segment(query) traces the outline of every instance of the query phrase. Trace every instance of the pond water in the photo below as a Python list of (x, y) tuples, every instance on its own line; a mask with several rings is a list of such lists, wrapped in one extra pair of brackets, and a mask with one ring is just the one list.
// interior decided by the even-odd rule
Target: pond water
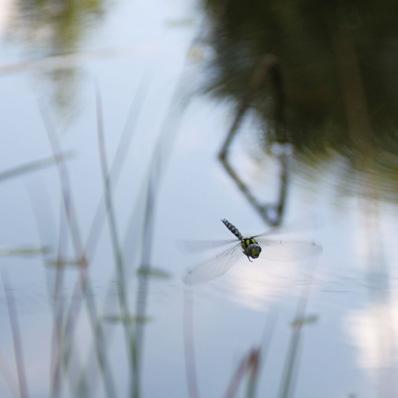
[[(396, 241), (397, 231), (398, 98), (396, 5), (391, 2), (319, 5), (316, 1), (289, 3), (253, 1), (246, 5), (237, 1), (95, 1), (67, 2), (4, 0), (0, 12), (1, 61), (0, 66), (1, 119), (0, 152), (0, 274), (0, 395), (39, 397), (321, 397), (396, 397), (398, 315), (396, 311), (398, 281)], [(267, 258), (266, 252), (251, 263), (241, 252), (230, 271), (208, 282), (191, 286), (182, 282), (186, 271), (207, 260), (231, 264), (234, 258), (220, 248), (192, 251), (186, 243), (234, 238), (220, 220), (226, 217), (248, 237), (269, 230), (277, 239), (316, 242), (323, 252), (310, 257), (295, 257)]]

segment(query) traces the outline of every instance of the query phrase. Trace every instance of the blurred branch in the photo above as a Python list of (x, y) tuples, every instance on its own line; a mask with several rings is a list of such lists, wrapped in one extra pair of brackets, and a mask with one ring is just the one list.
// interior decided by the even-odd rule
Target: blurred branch
[(295, 384), (297, 377), (298, 369), (298, 365), (300, 357), (302, 341), (302, 330), (304, 326), (313, 324), (318, 321), (318, 315), (306, 315), (307, 307), (311, 292), (311, 290), (314, 284), (318, 263), (316, 262), (308, 283), (303, 289), (297, 305), (296, 315), (291, 324), (292, 334), (290, 339), (284, 367), (283, 375), (281, 379), (280, 392), (279, 394), (280, 398), (291, 398), (294, 394)]
[[(59, 210), (60, 216), (58, 235), (55, 230), (55, 221), (51, 216), (51, 212), (48, 206), (48, 196), (43, 187), (38, 188), (36, 183), (34, 189), (29, 191), (32, 208), (42, 247), (51, 242), (50, 246), (57, 246), (50, 241), (58, 237), (58, 244), (56, 259), (53, 258), (54, 253), (50, 252), (51, 257), (45, 252), (42, 253), (42, 260), (46, 271), (49, 299), (52, 305), (53, 322), (51, 348), (50, 376), (50, 396), (54, 398), (60, 396), (62, 387), (62, 373), (64, 345), (64, 336), (63, 332), (65, 307), (65, 298), (62, 296), (64, 283), (64, 269), (66, 265), (64, 259), (64, 254), (68, 241), (67, 225), (65, 218), (65, 213), (62, 201), (61, 201)], [(73, 366), (65, 366), (69, 379), (71, 391), (73, 389), (74, 375), (72, 371), (76, 372), (80, 364), (75, 352)], [(51, 279), (53, 269), (55, 273), (55, 279)], [(48, 264), (55, 264), (50, 270)], [(42, 211), (45, 207), (45, 216)]]
[[(156, 171), (157, 159), (155, 158), (149, 179), (145, 215), (145, 226), (143, 234), (143, 250), (142, 267), (150, 269), (151, 265), (151, 259), (155, 211), (156, 199), (157, 175)], [(135, 339), (132, 340), (130, 348), (133, 361), (133, 369), (132, 392), (134, 398), (139, 398), (141, 389), (141, 376), (140, 371), (143, 346), (144, 331), (143, 330), (144, 326), (137, 323), (135, 331)], [(138, 276), (139, 283), (138, 285), (136, 303), (136, 316), (142, 318), (146, 317), (146, 313), (147, 297), (149, 286), (148, 278), (140, 276)]]
[(270, 347), (277, 320), (277, 314), (273, 313), (267, 317), (266, 323), (263, 331), (263, 335), (262, 340), (260, 346), (258, 350), (258, 364), (255, 372), (251, 372), (249, 375), (249, 379), (247, 391), (247, 398), (255, 398), (257, 394), (257, 387), (259, 379), (260, 373), (261, 368), (265, 368), (265, 363), (268, 357), (268, 354)]
[(199, 390), (197, 380), (197, 376), (195, 356), (194, 333), (193, 304), (193, 293), (191, 289), (184, 289), (183, 316), (183, 327), (184, 341), (185, 361), (186, 375), (189, 394), (189, 398), (199, 398)]
[(257, 91), (261, 87), (271, 71), (278, 70), (278, 61), (275, 56), (267, 54), (261, 58), (255, 66), (249, 82), (247, 92), (243, 97), (239, 105), (234, 119), (219, 153), (219, 158), (221, 161), (226, 159), (233, 140), (239, 129), (241, 123), (245, 115), (251, 104), (252, 99)]
[[(143, 79), (143, 80), (134, 96), (130, 106), (129, 111), (121, 137), (118, 143), (117, 149), (112, 163), (110, 168), (108, 171), (108, 179), (113, 182), (110, 187), (111, 191), (116, 187), (127, 156), (138, 120), (139, 115), (145, 100), (146, 95), (148, 91), (148, 79)], [(104, 221), (104, 208), (106, 199), (104, 194), (97, 207), (85, 245), (87, 255), (90, 259), (94, 255), (97, 243), (98, 243)]]
[[(125, 162), (132, 139), (135, 128), (137, 124), (138, 118), (148, 90), (148, 79), (143, 79), (131, 102), (124, 129), (120, 138), (112, 164), (108, 173), (108, 177), (111, 182), (110, 191), (111, 195), (118, 181)], [(103, 228), (105, 218), (104, 215), (105, 198), (102, 196), (97, 206), (95, 214), (85, 244), (86, 253), (90, 259), (94, 256)], [(92, 371), (93, 367), (93, 358), (91, 354), (86, 369)], [(108, 302), (113, 290), (113, 284), (111, 284), (106, 295), (106, 300)], [(87, 371), (83, 371), (78, 384), (82, 383)], [(107, 341), (110, 342), (111, 338), (110, 332), (107, 333)], [(95, 380), (95, 374), (91, 374), (88, 379)], [(94, 381), (92, 394), (95, 393), (96, 384)], [(78, 285), (76, 285), (75, 290), (78, 289)], [(80, 306), (77, 309), (78, 312)]]
[(261, 204), (253, 194), (249, 188), (232, 166), (229, 160), (229, 153), (233, 140), (238, 132), (244, 116), (251, 105), (252, 100), (254, 96), (267, 79), (270, 78), (273, 84), (276, 98), (275, 112), (276, 130), (282, 138), (282, 144), (287, 146), (287, 134), (285, 126), (285, 95), (282, 76), (279, 65), (278, 59), (272, 55), (264, 55), (258, 62), (253, 71), (246, 94), (239, 105), (234, 119), (219, 153), (219, 159), (225, 170), (251, 205), (259, 214), (264, 222), (272, 226), (279, 226), (282, 222), (283, 217), (286, 204), (289, 172), (289, 154), (286, 150), (277, 155), (280, 168), (278, 197), (275, 204), (271, 205), (267, 204)]
[[(126, 286), (127, 286), (125, 277), (123, 259), (121, 251), (116, 220), (113, 203), (111, 183), (106, 152), (106, 147), (103, 120), (102, 103), (101, 94), (97, 85), (96, 94), (97, 126), (98, 146), (104, 189), (104, 196), (110, 234), (117, 274), (118, 286), (118, 295), (121, 317), (127, 319), (130, 315), (128, 304)], [(126, 346), (129, 347), (132, 339), (129, 322), (123, 322), (126, 341)]]
[(289, 176), (289, 156), (285, 154), (280, 154), (277, 159), (280, 167), (279, 182), (278, 197), (275, 203), (271, 205), (269, 204), (264, 204), (260, 203), (243, 180), (240, 177), (229, 162), (227, 158), (221, 160), (222, 165), (227, 173), (235, 183), (238, 188), (252, 206), (259, 214), (265, 223), (273, 227), (280, 226), (283, 220), (287, 199)]
[[(62, 265), (56, 267), (55, 274), (55, 280), (53, 289), (54, 311), (54, 318), (52, 342), (52, 357), (51, 370), (52, 372), (51, 397), (55, 398), (59, 396), (61, 391), (61, 370), (63, 346), (63, 322), (65, 310), (64, 302), (62, 299), (62, 291), (64, 283), (64, 266)], [(61, 204), (60, 209), (60, 221), (58, 239), (57, 262), (60, 262), (64, 256), (65, 248), (68, 236), (67, 233), (67, 227), (65, 217), (65, 213)]]
[(15, 381), (13, 376), (12, 371), (9, 366), (2, 353), (0, 351), (0, 373), (2, 374), (4, 382), (6, 383), (12, 395), (16, 397), (20, 396), (18, 389), (18, 387)]
[[(148, 181), (146, 189), (146, 204), (144, 212), (144, 226), (142, 234), (143, 238), (141, 263), (136, 301), (136, 316), (140, 318), (146, 318), (147, 299), (149, 288), (149, 278), (145, 277), (145, 274), (149, 274), (152, 266), (152, 246), (154, 231), (154, 226), (158, 196), (160, 187), (160, 183), (165, 171), (167, 161), (172, 151), (172, 147), (176, 139), (184, 112), (190, 103), (190, 97), (181, 102), (182, 93), (186, 92), (187, 83), (185, 73), (189, 60), (189, 48), (186, 53), (185, 60), (182, 70), (171, 97), (169, 108), (164, 121), (162, 125), (160, 134), (152, 159), (148, 175)], [(142, 353), (144, 342), (144, 325), (137, 324), (135, 331), (135, 338), (132, 342), (132, 349), (134, 353), (133, 393), (134, 398), (139, 398), (141, 390), (141, 377), (140, 373)], [(191, 41), (191, 47), (195, 44), (196, 36)]]
[(265, 363), (276, 323), (276, 315), (274, 315), (268, 319), (265, 326), (261, 345), (257, 348), (250, 350), (246, 357), (244, 357), (231, 380), (224, 398), (233, 398), (237, 393), (244, 377), (247, 373), (248, 379), (246, 394), (246, 398), (255, 398), (257, 393), (257, 388), (261, 367), (263, 367)]
[(23, 354), (22, 343), (19, 326), (18, 322), (17, 311), (12, 293), (4, 274), (2, 274), (2, 279), (5, 296), (7, 305), (10, 324), (12, 333), (14, 348), (15, 361), (16, 363), (19, 386), (20, 398), (26, 398), (29, 396), (28, 387), (27, 383), (26, 376), (25, 364)]
[(57, 153), (53, 156), (40, 159), (35, 161), (29, 162), (11, 169), (0, 172), (0, 182), (26, 174), (32, 172), (52, 166), (57, 163), (62, 162), (68, 159), (72, 158), (73, 154), (72, 152), (66, 152), (62, 153)]
[(297, 364), (299, 360), (299, 357), (301, 345), (301, 337), (302, 323), (297, 326), (293, 327), (291, 339), (290, 338), (285, 364), (283, 375), (281, 381), (280, 394), (280, 398), (288, 398), (293, 396), (294, 394), (295, 383), (297, 374)]
[(254, 398), (256, 380), (257, 378), (259, 368), (261, 352), (259, 348), (253, 348), (241, 361), (233, 376), (225, 394), (225, 398), (234, 398), (237, 393), (242, 382), (246, 374), (249, 376), (249, 384), (248, 388), (247, 397)]
[[(116, 397), (116, 392), (111, 372), (106, 355), (106, 345), (102, 327), (99, 319), (97, 310), (88, 275), (88, 264), (81, 238), (79, 228), (77, 223), (77, 219), (70, 194), (71, 190), (67, 167), (62, 163), (57, 163), (58, 167), (58, 172), (61, 188), (63, 203), (65, 209), (66, 221), (70, 231), (72, 241), (76, 255), (80, 259), (79, 276), (79, 283), (80, 289), (84, 296), (90, 323), (91, 325), (95, 342), (98, 364), (103, 377), (104, 387), (108, 397)], [(68, 336), (68, 344), (64, 353), (67, 367), (68, 365), (72, 347), (73, 333), (76, 322), (75, 310), (74, 303), (74, 299), (78, 299), (79, 303), (80, 290), (73, 291), (78, 297), (73, 296), (71, 305), (66, 318), (65, 329), (65, 336)], [(59, 143), (54, 129), (47, 114), (40, 108), (43, 119), (54, 155), (59, 152)]]

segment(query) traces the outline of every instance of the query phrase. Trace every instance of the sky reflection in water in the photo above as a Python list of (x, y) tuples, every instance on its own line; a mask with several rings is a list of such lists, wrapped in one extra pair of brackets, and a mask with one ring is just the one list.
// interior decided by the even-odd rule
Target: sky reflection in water
[[(27, 9), (26, 2), (7, 1), (0, 12), (0, 31), (3, 44), (0, 87), (3, 99), (0, 171), (52, 155), (37, 103), (41, 103), (56, 122), (62, 147), (75, 155), (66, 163), (71, 177), (72, 191), (82, 235), (86, 238), (103, 188), (98, 157), (94, 89), (96, 82), (101, 89), (108, 157), (113, 159), (134, 95), (142, 89), (142, 102), (125, 163), (114, 191), (115, 212), (126, 263), (129, 303), (134, 312), (139, 306), (136, 295), (143, 281), (134, 277), (145, 229), (149, 174), (156, 177), (151, 265), (172, 275), (171, 279), (149, 278), (145, 324), (139, 331), (145, 333), (141, 375), (143, 396), (187, 396), (186, 363), (189, 359), (189, 322), (192, 315), (198, 388), (205, 397), (221, 397), (239, 363), (251, 348), (262, 344), (264, 359), (259, 378), (258, 396), (282, 396), (286, 359), (297, 329), (291, 323), (298, 317), (312, 316), (315, 321), (301, 328), (301, 352), (296, 365), (295, 396), (396, 396), (395, 373), (397, 369), (395, 340), (398, 324), (394, 313), (398, 276), (395, 271), (397, 126), (396, 115), (396, 26), (391, 2), (380, 3), (376, 14), (367, 3), (350, 7), (283, 5), (257, 1), (243, 10), (237, 1), (223, 2), (209, 1), (202, 11), (185, 2), (115, 3), (92, 2), (72, 8), (54, 9), (46, 1)], [(318, 240), (325, 252), (317, 259), (286, 263), (241, 260), (226, 276), (188, 292), (180, 280), (186, 269), (211, 254), (186, 255), (177, 246), (180, 239), (230, 238), (220, 219), (226, 217), (243, 231), (257, 233), (269, 227), (265, 221), (300, 227), (286, 236)], [(11, 285), (20, 320), (28, 385), (33, 396), (48, 396), (52, 315), (47, 286), (54, 283), (55, 271), (44, 267), (41, 259), (0, 258), (1, 266)], [(56, 252), (61, 198), (56, 170), (51, 167), (1, 183), (0, 203), (2, 222), (0, 244), (15, 246), (41, 244), (35, 216), (48, 242)], [(117, 319), (119, 289), (108, 231), (102, 235), (90, 265), (90, 280), (101, 314)], [(119, 395), (126, 396), (131, 378), (122, 326), (104, 323), (109, 346), (109, 359)], [(105, 395), (91, 346), (95, 339), (85, 312), (78, 323), (74, 361), (83, 368), (84, 361), (91, 365), (87, 382), (92, 396)], [(9, 327), (5, 295), (1, 293), (1, 338), (5, 363), (13, 363), (12, 336)], [(242, 188), (217, 158), (229, 130), (233, 139), (225, 157), (246, 186)], [(72, 267), (67, 269), (61, 297), (69, 302), (79, 272)], [(65, 390), (68, 396), (76, 393), (75, 372)], [(293, 155), (276, 154), (275, 144), (293, 149)], [(267, 346), (264, 335), (274, 322), (271, 344)], [(40, 202), (38, 215), (32, 213), (31, 196)], [(65, 258), (75, 257), (71, 243), (65, 246)], [(1, 394), (9, 394), (5, 381), (0, 387)]]

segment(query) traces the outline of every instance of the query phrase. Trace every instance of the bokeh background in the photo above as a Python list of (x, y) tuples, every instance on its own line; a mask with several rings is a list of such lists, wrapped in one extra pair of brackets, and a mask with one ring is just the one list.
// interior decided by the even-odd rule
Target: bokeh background
[[(1, 0), (0, 5), (0, 391), (1, 397), (304, 397), (397, 397), (398, 274), (396, 268), (398, 168), (398, 52), (397, 3), (387, 0), (354, 2), (201, 0)], [(322, 255), (274, 262), (261, 257), (250, 264), (242, 254), (228, 274), (202, 285), (188, 286), (182, 280), (188, 269), (205, 260), (235, 261), (216, 250), (187, 251), (186, 241), (226, 239), (233, 237), (219, 220), (226, 217), (248, 236), (270, 230), (283, 240), (296, 239), (316, 242), (323, 247)]]

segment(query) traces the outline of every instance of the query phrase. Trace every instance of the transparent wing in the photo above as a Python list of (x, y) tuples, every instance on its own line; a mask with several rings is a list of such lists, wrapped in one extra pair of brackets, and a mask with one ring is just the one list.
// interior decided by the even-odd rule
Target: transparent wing
[(191, 285), (206, 282), (216, 278), (226, 273), (236, 263), (239, 258), (241, 254), (238, 249), (240, 248), (240, 242), (234, 246), (225, 250), (216, 256), (211, 259), (204, 262), (196, 266), (192, 269), (187, 272), (183, 279), (186, 284)]
[(256, 238), (267, 237), (265, 236), (274, 235), (283, 234), (284, 232), (284, 228), (283, 230), (282, 226), (276, 226), (278, 227), (274, 227), (266, 231), (256, 235), (250, 237)]
[(179, 243), (180, 248), (187, 252), (202, 252), (207, 250), (221, 248), (224, 246), (230, 245), (234, 243), (239, 243), (238, 239), (231, 238), (231, 239), (204, 240), (180, 240)]
[(318, 228), (320, 225), (314, 220), (308, 224), (308, 220), (296, 220), (287, 224), (280, 225), (269, 228), (268, 230), (256, 235), (252, 236), (253, 238), (264, 237), (268, 236), (268, 237), (272, 236), (272, 238), (276, 236), (280, 236), (292, 233), (301, 233), (304, 231), (313, 231), (314, 228)]
[(262, 248), (262, 251), (260, 257), (275, 261), (296, 261), (320, 254), (322, 251), (322, 247), (318, 244), (314, 242), (306, 241), (275, 240), (263, 238), (256, 238)]

